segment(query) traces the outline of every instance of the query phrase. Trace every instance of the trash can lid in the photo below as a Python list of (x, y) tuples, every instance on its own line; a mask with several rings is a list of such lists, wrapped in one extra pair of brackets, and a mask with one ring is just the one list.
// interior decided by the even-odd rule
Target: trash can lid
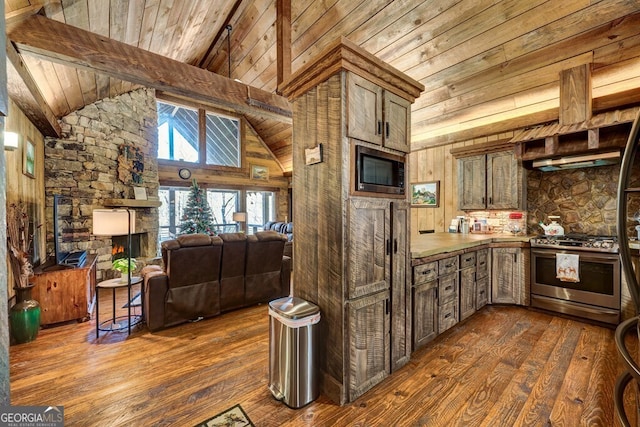
[(310, 302), (297, 297), (284, 297), (270, 302), (269, 307), (275, 312), (289, 319), (298, 319), (317, 314), (320, 310), (318, 306)]

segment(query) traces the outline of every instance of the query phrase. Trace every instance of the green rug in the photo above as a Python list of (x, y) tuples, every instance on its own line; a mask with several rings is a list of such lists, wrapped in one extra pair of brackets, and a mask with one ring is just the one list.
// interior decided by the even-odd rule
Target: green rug
[(197, 424), (195, 427), (254, 427), (254, 425), (239, 404), (236, 405), (209, 419)]

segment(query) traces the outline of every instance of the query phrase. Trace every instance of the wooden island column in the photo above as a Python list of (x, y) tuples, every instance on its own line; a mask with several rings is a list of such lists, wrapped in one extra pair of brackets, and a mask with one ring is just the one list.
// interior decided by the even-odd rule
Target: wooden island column
[[(410, 149), (410, 106), (424, 89), (422, 85), (362, 49), (343, 37), (329, 46), (316, 58), (311, 60), (281, 85), (280, 90), (293, 104), (293, 220), (295, 224), (293, 294), (316, 304), (321, 308), (321, 338), (317, 350), (321, 358), (320, 383), (322, 394), (341, 404), (354, 400), (408, 361), (411, 349), (411, 312), (409, 241), (410, 208), (408, 183), (404, 195), (395, 196), (355, 191), (355, 147), (359, 145), (402, 157), (407, 167), (406, 154)], [(322, 153), (321, 162), (317, 162), (318, 150)], [(409, 176), (408, 167), (405, 172), (405, 184)]]

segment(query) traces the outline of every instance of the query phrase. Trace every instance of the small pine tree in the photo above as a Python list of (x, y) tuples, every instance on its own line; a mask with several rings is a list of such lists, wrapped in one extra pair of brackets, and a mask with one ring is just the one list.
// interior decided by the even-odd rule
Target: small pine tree
[(215, 235), (213, 224), (213, 217), (211, 209), (208, 204), (205, 191), (199, 188), (196, 180), (194, 179), (181, 220), (180, 230), (181, 234), (186, 234), (203, 233), (211, 235)]

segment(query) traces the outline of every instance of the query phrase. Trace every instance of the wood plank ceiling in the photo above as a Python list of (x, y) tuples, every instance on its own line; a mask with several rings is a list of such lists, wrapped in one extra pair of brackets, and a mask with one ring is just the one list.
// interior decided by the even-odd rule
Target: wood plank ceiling
[[(40, 13), (49, 18), (234, 79), (270, 93), (277, 93), (279, 47), (286, 49), (282, 58), (291, 58), (291, 71), (295, 71), (339, 36), (344, 36), (425, 85), (426, 89), (413, 106), (412, 129), (413, 150), (474, 138), (558, 119), (560, 71), (584, 64), (592, 64), (593, 111), (599, 111), (640, 103), (640, 0), (323, 0), (5, 0), (5, 9), (10, 40), (10, 24), (34, 13)], [(102, 98), (123, 93), (135, 88), (135, 84), (24, 53), (24, 64), (46, 104), (57, 118)], [(285, 170), (291, 170), (291, 121), (274, 119), (273, 115), (245, 114), (246, 118), (270, 148)], [(25, 91), (11, 90), (16, 74), (10, 73), (10, 95), (20, 104)], [(290, 35), (290, 51), (285, 42), (278, 45), (278, 34)], [(281, 21), (277, 19), (278, 3), (285, 12)]]

